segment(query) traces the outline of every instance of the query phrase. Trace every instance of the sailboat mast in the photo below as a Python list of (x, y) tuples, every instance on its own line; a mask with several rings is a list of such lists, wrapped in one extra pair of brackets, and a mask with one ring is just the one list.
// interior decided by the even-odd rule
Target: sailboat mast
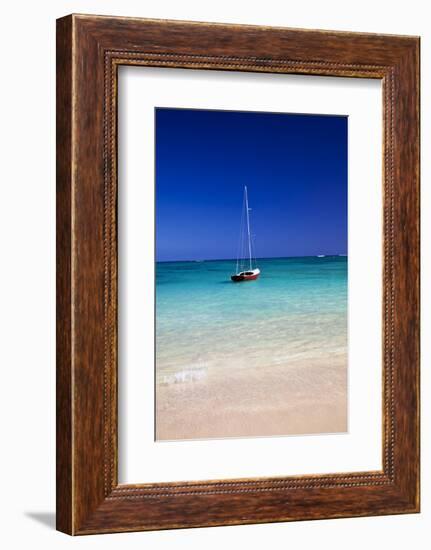
[(250, 272), (252, 269), (252, 265), (251, 244), (250, 229), (249, 214), (248, 197), (247, 186), (245, 186), (245, 193), (246, 211), (247, 221), (248, 241), (249, 256)]
[[(231, 275), (231, 279), (233, 282), (250, 281), (256, 280), (260, 275), (260, 269), (256, 267), (253, 271), (250, 225), (250, 219), (249, 212), (250, 210), (248, 200), (248, 193), (247, 186), (244, 186), (244, 193), (241, 217), (240, 236), (238, 246), (238, 253), (236, 271), (235, 275)], [(246, 218), (248, 242), (249, 266), (249, 271), (245, 269), (246, 257), (245, 233), (244, 206), (246, 211)], [(239, 258), (241, 258), (241, 272), (238, 271), (239, 265)], [(256, 260), (254, 264), (257, 264)]]

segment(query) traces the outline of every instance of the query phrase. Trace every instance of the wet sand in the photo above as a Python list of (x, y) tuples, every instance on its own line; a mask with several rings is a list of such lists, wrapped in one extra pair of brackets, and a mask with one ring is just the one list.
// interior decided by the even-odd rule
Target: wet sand
[(275, 365), (238, 369), (234, 371), (224, 368), (214, 369), (168, 383), (158, 383), (156, 405), (157, 413), (156, 440), (200, 439), (236, 437), (276, 436), (302, 434), (347, 432), (347, 357), (345, 353), (339, 353), (331, 357), (294, 360)]

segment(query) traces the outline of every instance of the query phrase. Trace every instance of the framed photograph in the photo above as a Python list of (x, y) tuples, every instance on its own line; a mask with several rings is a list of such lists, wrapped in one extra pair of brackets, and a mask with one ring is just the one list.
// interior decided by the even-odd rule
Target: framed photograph
[(75, 15), (57, 20), (57, 528), (68, 535), (419, 512), (419, 37)]

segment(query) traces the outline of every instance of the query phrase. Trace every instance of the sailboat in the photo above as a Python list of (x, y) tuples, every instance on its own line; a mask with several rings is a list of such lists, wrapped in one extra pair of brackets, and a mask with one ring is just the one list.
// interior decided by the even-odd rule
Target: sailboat
[(244, 209), (242, 213), (240, 235), (238, 255), (236, 265), (236, 270), (235, 274), (231, 275), (231, 280), (234, 282), (238, 282), (256, 280), (260, 274), (259, 268), (255, 267), (253, 269), (252, 246), (250, 228), (250, 217), (249, 213), (251, 209), (249, 207), (247, 185), (244, 188), (244, 202), (246, 226), (246, 233), (244, 226)]

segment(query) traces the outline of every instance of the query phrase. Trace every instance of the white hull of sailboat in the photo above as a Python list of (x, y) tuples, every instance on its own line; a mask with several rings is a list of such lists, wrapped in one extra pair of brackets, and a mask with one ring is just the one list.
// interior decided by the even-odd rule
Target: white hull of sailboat
[(260, 273), (260, 269), (257, 268), (252, 270), (240, 272), (236, 274), (231, 276), (231, 280), (234, 282), (240, 282), (244, 281), (255, 280), (259, 277)]

